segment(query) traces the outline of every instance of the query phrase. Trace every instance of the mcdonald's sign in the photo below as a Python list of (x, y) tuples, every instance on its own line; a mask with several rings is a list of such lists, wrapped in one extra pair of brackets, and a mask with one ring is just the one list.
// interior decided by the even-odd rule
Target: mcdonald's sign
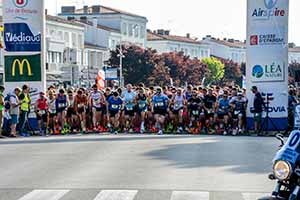
[(5, 56), (5, 81), (8, 82), (13, 82), (34, 81), (41, 81), (41, 56), (42, 55), (38, 54), (37, 55), (23, 56)]

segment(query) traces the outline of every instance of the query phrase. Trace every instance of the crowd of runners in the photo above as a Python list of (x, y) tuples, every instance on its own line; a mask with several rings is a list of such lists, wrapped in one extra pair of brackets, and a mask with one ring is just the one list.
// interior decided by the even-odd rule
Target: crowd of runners
[[(236, 135), (245, 133), (246, 123), (246, 111), (248, 102), (245, 89), (230, 86), (221, 88), (217, 86), (213, 86), (208, 88), (188, 86), (184, 88), (171, 87), (151, 87), (147, 88), (142, 84), (135, 86), (129, 84), (124, 88), (106, 88), (103, 90), (99, 90), (96, 84), (89, 89), (83, 88), (60, 89), (53, 87), (49, 87), (47, 93), (39, 92), (36, 101), (31, 99), (30, 90), (29, 86), (25, 85), (21, 88), (15, 88), (14, 91), (5, 96), (1, 95), (0, 106), (3, 114), (0, 120), (4, 119), (3, 132), (9, 132), (8, 136), (30, 136), (32, 127), (28, 121), (28, 116), (33, 113), (36, 117), (38, 122), (38, 130), (40, 135), (47, 135), (99, 133), (105, 133), (109, 132), (114, 134), (123, 133), (155, 133), (162, 134), (167, 133), (214, 134), (229, 134)], [(0, 93), (3, 94), (4, 88), (0, 86)]]

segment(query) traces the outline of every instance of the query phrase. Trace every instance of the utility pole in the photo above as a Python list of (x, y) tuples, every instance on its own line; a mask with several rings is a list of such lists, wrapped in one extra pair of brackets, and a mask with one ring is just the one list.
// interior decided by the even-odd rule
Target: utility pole
[(120, 72), (119, 85), (121, 87), (124, 87), (123, 74), (122, 72), (123, 68), (123, 58), (125, 58), (125, 55), (124, 57), (122, 49), (122, 45), (120, 42), (119, 52), (118, 56), (120, 60), (119, 64), (120, 63), (119, 68), (120, 68)]

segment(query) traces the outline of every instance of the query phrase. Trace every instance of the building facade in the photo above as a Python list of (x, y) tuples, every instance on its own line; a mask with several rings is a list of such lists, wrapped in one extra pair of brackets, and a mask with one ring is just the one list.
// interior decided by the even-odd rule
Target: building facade
[(246, 43), (237, 40), (224, 38), (223, 40), (217, 39), (210, 36), (205, 36), (207, 37), (203, 38), (203, 42), (209, 45), (210, 51), (211, 51), (211, 55), (214, 56), (226, 59), (233, 60), (234, 62), (241, 63), (245, 63), (246, 61)]
[(68, 19), (72, 19), (95, 22), (99, 25), (111, 28), (117, 30), (121, 33), (121, 37), (120, 41), (111, 41), (111, 45), (114, 46), (114, 43), (130, 44), (137, 45), (144, 48), (147, 46), (147, 39), (146, 35), (147, 23), (148, 21), (146, 17), (141, 16), (123, 11), (108, 7), (104, 6), (97, 5), (92, 7), (85, 6), (81, 9), (77, 9), (73, 6), (66, 6), (62, 7), (62, 12), (58, 15)]
[(154, 49), (156, 49), (159, 53), (176, 52), (183, 52), (184, 54), (194, 58), (203, 58), (210, 57), (210, 50), (209, 45), (206, 44), (194, 38), (191, 38), (189, 33), (186, 37), (180, 36), (170, 35), (170, 31), (162, 30), (158, 30), (153, 32), (149, 31), (147, 33), (147, 37), (148, 41), (147, 43), (147, 47)]
[(81, 24), (73, 21), (69, 21), (58, 17), (47, 15), (46, 26), (46, 63), (47, 83), (50, 84), (54, 82), (67, 82), (70, 84), (79, 84), (80, 80), (79, 79), (80, 71), (83, 67), (84, 38), (84, 26)]

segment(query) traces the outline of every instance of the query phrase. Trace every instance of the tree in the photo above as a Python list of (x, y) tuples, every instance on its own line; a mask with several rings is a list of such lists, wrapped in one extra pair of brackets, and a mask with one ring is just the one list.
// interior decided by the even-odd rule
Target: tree
[[(125, 81), (125, 84), (129, 83), (136, 84), (140, 82), (144, 82), (150, 75), (153, 71), (155, 66), (155, 61), (154, 56), (155, 58), (156, 51), (151, 49), (144, 49), (140, 47), (136, 46), (128, 46), (122, 45), (122, 51), (124, 56), (123, 61), (122, 68), (123, 66), (123, 73)], [(116, 49), (111, 51), (111, 56), (108, 62), (109, 65), (113, 67), (119, 67), (120, 62), (119, 53), (119, 45)]]
[(215, 83), (222, 79), (224, 77), (225, 69), (225, 65), (218, 59), (214, 57), (210, 57), (212, 58), (206, 58), (202, 59), (202, 62), (207, 65), (207, 68), (208, 70), (206, 74), (206, 78), (205, 83), (208, 85)]

